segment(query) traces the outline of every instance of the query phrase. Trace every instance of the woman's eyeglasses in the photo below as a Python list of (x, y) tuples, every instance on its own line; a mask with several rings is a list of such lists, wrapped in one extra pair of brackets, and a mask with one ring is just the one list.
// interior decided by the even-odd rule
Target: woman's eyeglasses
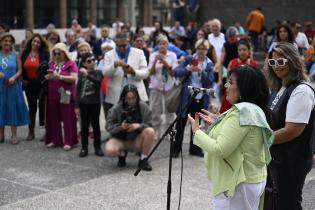
[(61, 56), (61, 52), (53, 52), (53, 56)]
[(277, 65), (278, 66), (284, 66), (288, 61), (287, 59), (283, 58), (279, 58), (277, 59), (268, 59), (268, 62), (269, 66), (273, 67)]
[(90, 63), (95, 63), (95, 59), (89, 59), (85, 61), (87, 62), (85, 63), (92, 64)]

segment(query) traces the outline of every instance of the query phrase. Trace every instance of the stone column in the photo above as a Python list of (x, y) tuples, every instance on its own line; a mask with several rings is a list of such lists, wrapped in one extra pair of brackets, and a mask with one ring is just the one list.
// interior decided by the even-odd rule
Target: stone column
[(34, 26), (34, 1), (32, 0), (25, 0), (26, 8), (26, 28), (33, 28)]
[(144, 0), (143, 3), (143, 9), (142, 7), (143, 13), (143, 19), (142, 21), (145, 27), (146, 26), (151, 27), (152, 25), (152, 16), (153, 12), (152, 5), (152, 0)]
[(90, 17), (91, 17), (90, 21), (95, 25), (97, 24), (97, 0), (91, 0), (90, 3)]
[(65, 0), (59, 0), (60, 11), (59, 15), (60, 25), (61, 28), (67, 28), (67, 1)]
[(125, 20), (125, 1), (123, 0), (116, 0), (116, 17), (119, 18), (120, 21), (124, 22)]

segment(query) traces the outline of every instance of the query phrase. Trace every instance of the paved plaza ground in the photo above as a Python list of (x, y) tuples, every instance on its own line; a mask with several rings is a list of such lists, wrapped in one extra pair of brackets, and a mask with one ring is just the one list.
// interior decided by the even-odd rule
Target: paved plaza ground
[[(85, 158), (78, 158), (79, 146), (68, 152), (64, 151), (60, 148), (48, 149), (38, 140), (44, 135), (44, 129), (36, 129), (36, 140), (28, 142), (22, 140), (27, 136), (27, 126), (18, 128), (20, 144), (16, 146), (11, 145), (8, 140), (0, 146), (0, 210), (77, 210), (96, 210), (100, 209), (111, 210), (159, 210), (166, 209), (168, 169), (169, 141), (165, 139), (150, 160), (154, 169), (151, 173), (143, 171), (135, 178), (134, 174), (139, 158), (134, 154), (130, 154), (127, 159), (127, 167), (123, 169), (116, 168), (117, 159), (95, 157), (90, 141), (90, 154)], [(184, 166), (181, 206), (181, 210), (192, 210), (211, 209), (211, 185), (207, 179), (202, 159), (188, 155), (188, 131), (184, 143), (184, 151), (183, 162)], [(307, 179), (303, 194), (304, 199), (303, 204), (305, 210), (315, 210), (315, 169), (313, 169)], [(173, 161), (171, 209), (177, 209), (178, 203), (181, 159), (174, 159)], [(9, 128), (6, 128), (6, 136), (10, 135)], [(103, 132), (103, 136), (107, 135)]]

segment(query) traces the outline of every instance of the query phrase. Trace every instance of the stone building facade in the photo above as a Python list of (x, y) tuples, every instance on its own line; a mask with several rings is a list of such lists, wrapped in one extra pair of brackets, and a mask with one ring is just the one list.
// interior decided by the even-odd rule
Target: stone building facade
[[(0, 23), (5, 23), (11, 26), (11, 28), (45, 28), (51, 22), (55, 24), (57, 28), (66, 28), (70, 26), (72, 19), (76, 18), (84, 28), (90, 21), (98, 26), (113, 23), (116, 17), (123, 21), (129, 21), (134, 26), (141, 24), (145, 26), (153, 26), (154, 21), (159, 20), (166, 26), (172, 25), (172, 0), (49, 0), (1, 0), (0, 15)], [(248, 12), (258, 6), (262, 6), (265, 16), (267, 27), (271, 27), (276, 20), (280, 20), (287, 19), (293, 21), (302, 23), (306, 21), (311, 21), (315, 22), (315, 14), (313, 11), (315, 7), (315, 1), (311, 0), (248, 0), (200, 0), (200, 7), (198, 13), (198, 24), (201, 25), (204, 21), (217, 17), (227, 26), (233, 24), (234, 21), (239, 20), (243, 25)]]
[(278, 1), (270, 0), (204, 0), (200, 0), (201, 7), (199, 13), (200, 23), (213, 18), (218, 18), (227, 26), (232, 25), (234, 21), (239, 20), (244, 26), (245, 20), (247, 15), (250, 11), (258, 6), (262, 7), (265, 18), (266, 27), (269, 28), (273, 26), (276, 20), (290, 20), (290, 21), (303, 23), (306, 21), (312, 21), (315, 26), (315, 1), (307, 0), (276, 0)]

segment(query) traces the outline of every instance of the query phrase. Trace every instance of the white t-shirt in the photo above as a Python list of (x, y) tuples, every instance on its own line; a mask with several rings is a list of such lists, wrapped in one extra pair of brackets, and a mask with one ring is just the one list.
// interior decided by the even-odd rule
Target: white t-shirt
[[(312, 109), (314, 108), (315, 102), (315, 96), (313, 90), (308, 86), (304, 84), (301, 84), (296, 87), (292, 92), (290, 97), (288, 101), (286, 112), (286, 122), (299, 123), (308, 123), (311, 113)], [(273, 110), (276, 104), (284, 92), (286, 88), (282, 87), (278, 92), (274, 100), (273, 101), (271, 106), (271, 110)]]
[(287, 105), (286, 116), (286, 122), (299, 123), (308, 123), (311, 113), (312, 109), (314, 108), (315, 102), (315, 98), (313, 90), (308, 86), (304, 84), (301, 84), (296, 87), (293, 91), (290, 97)]
[(222, 51), (222, 48), (225, 42), (225, 37), (223, 33), (219, 33), (221, 34), (218, 36), (214, 36), (212, 32), (211, 34), (208, 35), (208, 40), (211, 45), (213, 45), (213, 46), (215, 49), (216, 54), (218, 59), (220, 59)]
[(300, 46), (307, 49), (309, 48), (309, 45), (308, 40), (305, 34), (301, 32), (298, 32), (297, 37), (296, 35), (295, 41), (298, 45), (299, 46)]

